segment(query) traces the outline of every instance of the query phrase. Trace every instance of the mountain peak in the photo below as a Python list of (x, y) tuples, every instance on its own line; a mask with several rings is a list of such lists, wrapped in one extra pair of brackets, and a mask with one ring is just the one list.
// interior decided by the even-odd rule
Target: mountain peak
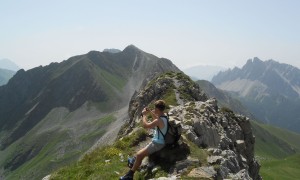
[(255, 66), (259, 66), (263, 64), (265, 62), (261, 60), (257, 57), (252, 58), (254, 59), (249, 59), (245, 65), (244, 64), (243, 68), (247, 67), (251, 66), (249, 67)]
[(144, 52), (142, 50), (131, 44), (132, 45), (127, 46), (123, 51), (124, 52)]
[[(213, 82), (218, 88), (231, 92), (237, 95), (256, 116), (263, 121), (298, 132), (300, 127), (299, 118), (300, 114), (298, 110), (300, 106), (300, 70), (293, 66), (275, 61), (271, 59), (266, 61), (263, 61), (257, 58), (249, 59), (243, 68), (236, 71), (227, 71), (214, 77)], [(283, 119), (290, 119), (287, 121), (283, 121)]]
[(254, 57), (253, 60), (253, 62), (264, 62), (262, 60), (257, 57)]

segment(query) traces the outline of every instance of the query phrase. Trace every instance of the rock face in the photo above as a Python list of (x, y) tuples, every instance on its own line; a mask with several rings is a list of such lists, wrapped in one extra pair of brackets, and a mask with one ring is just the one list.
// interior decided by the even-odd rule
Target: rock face
[(256, 119), (255, 118), (249, 111), (238, 99), (234, 98), (227, 92), (222, 90), (215, 87), (211, 82), (203, 80), (198, 80), (200, 81), (196, 81), (196, 82), (203, 90), (209, 97), (213, 97), (217, 99), (218, 101), (218, 105), (221, 107), (227, 107), (229, 108), (236, 113), (244, 115), (252, 119)]
[(192, 81), (189, 77), (182, 73), (171, 72), (162, 75), (156, 78), (147, 84), (142, 87), (140, 91), (135, 93), (132, 98), (129, 104), (129, 111), (128, 109), (129, 116), (129, 120), (127, 123), (128, 128), (124, 129), (126, 135), (128, 134), (139, 120), (140, 115), (144, 107), (148, 106), (156, 100), (166, 98), (171, 99), (172, 103), (169, 103), (169, 105), (175, 105), (182, 104), (190, 100), (197, 101), (203, 101), (207, 99), (207, 97), (197, 84)]
[(242, 171), (246, 173), (245, 177), (249, 176), (254, 179), (261, 179), (258, 173), (260, 167), (254, 157), (254, 148), (255, 138), (252, 132), (250, 123), (248, 118), (228, 112), (223, 109), (218, 109), (216, 99), (210, 99), (204, 102), (199, 101), (186, 103), (187, 104), (175, 107), (170, 110), (170, 119), (174, 118), (182, 123), (184, 131), (184, 133), (190, 141), (194, 142), (199, 147), (206, 148), (212, 155), (208, 157), (208, 163), (214, 166), (218, 166), (216, 176), (223, 179), (231, 175), (234, 175)]
[[(259, 172), (260, 166), (255, 159), (254, 154), (254, 150), (255, 138), (252, 132), (249, 118), (235, 114), (230, 110), (226, 108), (219, 108), (216, 99), (207, 99), (207, 97), (199, 87), (189, 79), (179, 73), (171, 73), (162, 75), (151, 82), (132, 98), (129, 110), (129, 114), (130, 118), (125, 129), (121, 134), (125, 135), (132, 131), (140, 120), (139, 117), (142, 109), (146, 106), (150, 106), (156, 99), (168, 99), (167, 103), (172, 105), (169, 109), (170, 121), (175, 121), (181, 124), (182, 128), (182, 137), (193, 143), (210, 154), (207, 159), (207, 166), (200, 166), (193, 169), (188, 173), (190, 178), (226, 179), (224, 178), (239, 179), (261, 179)], [(189, 161), (185, 162), (184, 158), (189, 159), (188, 155), (178, 160), (173, 167), (173, 169), (183, 164), (187, 167), (192, 164), (195, 165)], [(168, 154), (166, 159), (170, 159), (174, 158), (172, 153), (163, 153), (161, 152), (157, 154)], [(169, 100), (171, 96), (175, 98), (175, 103)], [(187, 150), (182, 152), (189, 152)], [(181, 171), (177, 171), (179, 174)]]

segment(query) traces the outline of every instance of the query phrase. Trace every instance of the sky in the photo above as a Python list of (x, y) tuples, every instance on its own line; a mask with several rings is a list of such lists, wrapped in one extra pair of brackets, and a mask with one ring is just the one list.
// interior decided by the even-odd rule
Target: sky
[(49, 1), (37, 0), (0, 0), (0, 59), (7, 58), (13, 61), (21, 67), (27, 70), (42, 65), (47, 65), (53, 62), (60, 62), (73, 56), (86, 53), (92, 50), (102, 51), (106, 48), (114, 48), (122, 50), (127, 46), (132, 44), (146, 52), (172, 60), (175, 65), (182, 69), (197, 65), (215, 65), (227, 67), (243, 66), (248, 59), (255, 57), (265, 60), (272, 59), (282, 63), (286, 63), (300, 68), (300, 1), (296, 0), (184, 0), (108, 0), (104, 1), (100, 0), (53, 0)]

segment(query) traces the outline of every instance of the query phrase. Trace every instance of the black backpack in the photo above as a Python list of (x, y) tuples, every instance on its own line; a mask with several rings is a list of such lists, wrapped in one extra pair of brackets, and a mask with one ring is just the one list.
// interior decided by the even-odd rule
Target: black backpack
[(159, 127), (157, 125), (158, 134), (158, 138), (160, 133), (163, 135), (165, 142), (166, 147), (170, 148), (174, 148), (174, 147), (178, 146), (178, 142), (181, 136), (181, 125), (176, 125), (174, 121), (174, 123), (170, 123), (169, 120), (169, 115), (167, 116), (160, 116), (167, 119), (167, 130), (166, 134), (163, 134)]

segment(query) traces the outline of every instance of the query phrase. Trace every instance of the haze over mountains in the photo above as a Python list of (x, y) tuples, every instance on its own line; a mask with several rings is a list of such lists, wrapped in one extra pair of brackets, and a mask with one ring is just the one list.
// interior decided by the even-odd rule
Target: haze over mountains
[[(229, 107), (236, 112), (252, 117), (252, 109), (247, 110), (237, 99), (241, 99), (237, 92), (233, 93), (228, 93), (218, 89), (208, 81), (197, 81), (198, 86), (189, 79), (168, 59), (160, 58), (145, 52), (130, 44), (122, 51), (115, 49), (107, 49), (102, 52), (92, 51), (85, 54), (72, 57), (60, 63), (52, 63), (46, 66), (40, 66), (27, 71), (21, 70), (5, 85), (0, 87), (0, 180), (4, 175), (6, 179), (25, 179), (40, 178), (60, 167), (75, 161), (87, 151), (92, 151), (97, 147), (113, 143), (124, 123), (129, 117), (129, 107), (136, 108), (136, 104), (130, 104), (131, 97), (140, 98), (148, 102), (152, 101), (154, 97), (162, 97), (173, 103), (183, 105), (186, 101), (202, 100), (190, 97), (204, 96), (202, 89), (211, 97), (216, 97), (221, 105)], [(295, 146), (279, 137), (274, 135), (255, 124), (255, 132), (260, 133), (258, 139), (263, 151), (268, 147), (264, 146), (264, 136), (272, 140), (268, 145), (276, 148), (276, 156), (283, 157), (293, 154), (299, 150), (300, 145)], [(254, 79), (258, 72), (250, 73), (255, 70), (267, 71), (260, 67), (266, 63), (257, 59), (248, 61), (247, 66), (254, 66), (248, 69), (247, 73), (242, 73), (243, 69), (239, 70), (237, 74), (228, 77), (247, 77), (256, 83), (263, 78)], [(298, 76), (297, 71), (292, 73), (288, 70), (294, 71), (294, 67), (283, 68), (274, 61), (270, 61), (267, 69), (274, 69), (273, 64), (277, 65), (278, 72), (286, 79), (297, 82), (297, 78), (289, 78)], [(158, 78), (159, 82), (156, 86), (152, 80), (159, 74), (171, 71), (176, 73), (165, 73), (166, 77)], [(141, 87), (147, 88), (147, 96), (143, 97), (138, 96), (146, 92), (140, 91)], [(297, 89), (296, 83), (288, 83), (284, 85), (293, 85), (293, 89)], [(215, 118), (207, 118), (207, 123), (214, 122)], [(257, 90), (256, 85), (247, 92), (251, 95), (252, 90)], [(231, 110), (223, 110), (230, 116)], [(222, 117), (222, 111), (219, 115), (218, 122)], [(235, 93), (236, 100), (230, 96)], [(292, 139), (297, 139), (298, 135), (294, 135)], [(274, 91), (264, 91), (263, 96), (266, 92), (270, 93)], [(212, 138), (209, 132), (207, 138)], [(207, 116), (208, 111), (202, 115)], [(241, 87), (240, 92), (245, 92)], [(287, 93), (283, 97), (292, 94)], [(194, 110), (190, 106), (188, 110)], [(189, 117), (190, 113), (183, 117)], [(212, 124), (212, 130), (216, 130)], [(285, 69), (284, 73), (279, 70)]]
[(0, 59), (0, 67), (1, 69), (5, 69), (13, 71), (18, 71), (20, 68), (12, 61), (8, 59)]
[(7, 59), (1, 59), (0, 62), (0, 86), (6, 84), (9, 80), (14, 75), (16, 71), (20, 69), (15, 63)]
[[(4, 168), (5, 174), (10, 178), (19, 178), (40, 177), (61, 165), (78, 158), (100, 138), (110, 132), (106, 132), (110, 127), (115, 135), (111, 134), (105, 143), (113, 142), (118, 131), (127, 115), (128, 104), (131, 97), (140, 86), (158, 74), (167, 71), (181, 71), (169, 60), (146, 53), (132, 45), (127, 47), (121, 52), (117, 53), (92, 51), (86, 54), (72, 57), (60, 63), (53, 63), (44, 67), (40, 66), (27, 71), (21, 70), (11, 79), (7, 85), (0, 87), (0, 167)], [(109, 125), (118, 122), (113, 126)]]
[(190, 76), (192, 79), (197, 80), (204, 80), (211, 81), (213, 77), (219, 73), (221, 71), (223, 71), (227, 69), (227, 68), (219, 66), (203, 65), (197, 65), (199, 66), (195, 66), (188, 68), (184, 69), (183, 72)]
[(263, 61), (257, 58), (247, 60), (247, 63), (241, 68), (236, 68), (222, 72), (215, 76), (211, 81), (219, 88), (229, 92), (236, 97), (259, 119), (265, 122), (292, 130), (300, 133), (300, 70), (297, 68), (290, 65), (279, 63), (273, 60)]
[(15, 71), (8, 70), (6, 69), (1, 69), (0, 67), (0, 86), (6, 84), (9, 80), (15, 73)]

